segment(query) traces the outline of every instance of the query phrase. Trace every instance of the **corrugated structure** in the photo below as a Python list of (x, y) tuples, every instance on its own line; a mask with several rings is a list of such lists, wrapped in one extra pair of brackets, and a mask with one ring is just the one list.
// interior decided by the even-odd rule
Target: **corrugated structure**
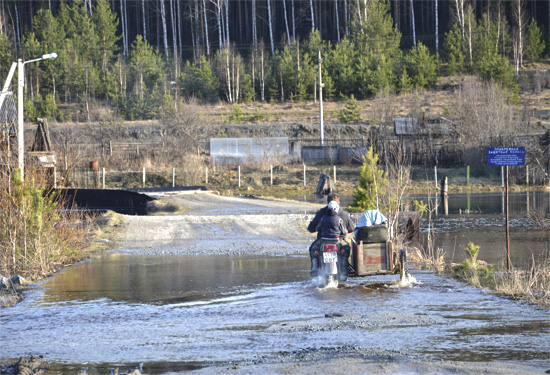
[(3, 137), (14, 136), (16, 135), (16, 124), (18, 119), (16, 106), (14, 101), (12, 92), (7, 92), (0, 94), (0, 132), (2, 133)]
[(284, 163), (290, 161), (289, 144), (287, 137), (275, 137), (271, 138), (210, 138), (210, 153), (211, 161), (217, 164), (224, 165), (251, 164), (255, 164), (264, 162), (275, 163)]

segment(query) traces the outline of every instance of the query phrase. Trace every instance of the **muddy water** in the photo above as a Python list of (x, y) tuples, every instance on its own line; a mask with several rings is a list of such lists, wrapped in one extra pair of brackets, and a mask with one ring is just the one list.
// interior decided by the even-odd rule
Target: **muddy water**
[[(427, 233), (429, 226), (433, 231), (435, 240), (434, 247), (444, 249), (446, 262), (462, 262), (465, 254), (464, 250), (470, 241), (481, 247), (478, 258), (501, 268), (506, 267), (506, 228), (505, 224), (506, 202), (505, 193), (467, 194), (450, 194), (446, 201), (433, 196), (417, 196), (410, 199), (421, 201), (429, 206), (433, 211), (431, 217), (425, 214), (421, 222), (422, 235), (421, 244), (426, 247)], [(534, 258), (537, 261), (550, 255), (550, 230), (535, 227), (532, 221), (528, 219), (528, 215), (543, 214), (550, 215), (550, 192), (526, 192), (509, 194), (509, 205), (510, 257), (512, 266), (522, 268), (530, 267)], [(323, 203), (322, 199), (312, 196), (306, 196), (301, 199), (308, 201)], [(345, 195), (341, 200), (346, 204), (351, 204), (353, 198)]]
[[(507, 361), (548, 368), (550, 353), (550, 316), (547, 311), (498, 297), (426, 271), (411, 270), (418, 283), (405, 287), (396, 287), (397, 276), (380, 276), (350, 279), (347, 287), (336, 289), (319, 289), (312, 284), (308, 274), (309, 262), (304, 253), (291, 257), (224, 256), (145, 256), (112, 254), (81, 263), (62, 272), (31, 291), (23, 302), (13, 307), (0, 310), (0, 362), (26, 355), (44, 355), (55, 373), (74, 373), (85, 365), (91, 373), (109, 373), (109, 368), (135, 365), (142, 362), (147, 373), (166, 373), (192, 370), (222, 362), (248, 360), (277, 353), (312, 348), (350, 346), (386, 350), (438, 360), (477, 361)], [(502, 262), (505, 239), (501, 195), (478, 197), (470, 196), (470, 207), (467, 211), (468, 196), (450, 197), (448, 215), (440, 210), (433, 217), (437, 241), (454, 260), (459, 260), (465, 243), (472, 241), (481, 246), (479, 258), (494, 263)], [(533, 230), (526, 218), (526, 208), (548, 210), (548, 195), (529, 196), (530, 206), (525, 205), (527, 195), (517, 195), (516, 202), (511, 204), (511, 235), (513, 264), (527, 262), (532, 255), (548, 256), (549, 230)]]
[(263, 258), (248, 256), (151, 256), (109, 255), (76, 265), (48, 280), (15, 307), (0, 310), (0, 341), (2, 345), (0, 360), (41, 353), (49, 361), (53, 371), (69, 373), (86, 365), (91, 373), (107, 373), (109, 367), (132, 366), (143, 361), (145, 372), (162, 373), (191, 370), (219, 362), (246, 360), (283, 351), (350, 345), (358, 347), (382, 349), (423, 356), (429, 359), (468, 361), (509, 361), (536, 366), (548, 365), (550, 322), (548, 312), (493, 296), (485, 292), (424, 271), (412, 271), (418, 283), (408, 287), (396, 287), (397, 275), (350, 279), (347, 287), (335, 289), (320, 289), (312, 285), (307, 271), (308, 261), (304, 256)]

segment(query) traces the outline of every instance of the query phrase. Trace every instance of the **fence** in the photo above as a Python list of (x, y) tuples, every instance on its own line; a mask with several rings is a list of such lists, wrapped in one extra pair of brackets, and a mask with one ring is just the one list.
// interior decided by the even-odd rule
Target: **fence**
[[(288, 165), (271, 165), (265, 168), (255, 168), (243, 166), (205, 166), (189, 169), (184, 166), (163, 169), (143, 168), (139, 170), (108, 170), (104, 168), (92, 169), (75, 169), (69, 172), (57, 170), (58, 185), (76, 188), (134, 189), (138, 188), (192, 186), (207, 186), (219, 188), (256, 188), (282, 185), (305, 186), (315, 189), (322, 173), (328, 176), (337, 184), (337, 189), (343, 185), (357, 186), (359, 175), (358, 165), (340, 165), (336, 166), (316, 164), (296, 163)], [(501, 168), (493, 167), (484, 171), (471, 172), (469, 167), (454, 168), (420, 167), (412, 167), (412, 180), (431, 182), (435, 187), (439, 186), (441, 180), (446, 177), (450, 186), (486, 185), (503, 186), (502, 173)], [(513, 185), (544, 185), (546, 175), (537, 169), (526, 166), (511, 168), (510, 180)]]

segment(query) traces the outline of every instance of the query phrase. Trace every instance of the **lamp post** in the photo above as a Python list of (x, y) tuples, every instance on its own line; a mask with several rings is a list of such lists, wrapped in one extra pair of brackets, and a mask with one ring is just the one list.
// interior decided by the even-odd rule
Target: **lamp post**
[(23, 91), (25, 83), (24, 74), (24, 65), (28, 63), (49, 59), (55, 59), (58, 55), (55, 53), (49, 53), (51, 54), (46, 54), (39, 58), (23, 62), (23, 59), (18, 59), (18, 128), (18, 166), (21, 171), (21, 176), (22, 182), (24, 179), (24, 110)]

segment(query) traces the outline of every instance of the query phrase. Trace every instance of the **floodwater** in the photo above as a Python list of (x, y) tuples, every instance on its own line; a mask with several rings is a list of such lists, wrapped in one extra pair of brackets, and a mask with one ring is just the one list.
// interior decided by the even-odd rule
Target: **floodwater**
[[(188, 371), (223, 362), (239, 362), (281, 352), (315, 348), (350, 346), (394, 351), (434, 360), (479, 361), (507, 361), (540, 367), (548, 366), (550, 358), (550, 318), (548, 311), (500, 297), (428, 271), (410, 270), (417, 282), (404, 288), (397, 285), (398, 276), (375, 276), (349, 279), (347, 288), (321, 289), (312, 284), (309, 275), (309, 260), (303, 252), (294, 256), (272, 257), (237, 255), (196, 256), (190, 255), (169, 256), (107, 255), (70, 267), (29, 292), (25, 300), (13, 307), (0, 309), (0, 362), (28, 355), (43, 355), (54, 373), (73, 373), (86, 366), (90, 373), (109, 373), (109, 367), (132, 367), (144, 362), (144, 372), (157, 374)], [(483, 250), (504, 235), (501, 214), (497, 212), (463, 214), (450, 212), (433, 217), (437, 233), (445, 247), (471, 239), (483, 246), (479, 258), (484, 260)], [(548, 250), (549, 232), (533, 237), (520, 217), (525, 213), (517, 212), (512, 222), (512, 242), (517, 241), (530, 251), (542, 255)]]

